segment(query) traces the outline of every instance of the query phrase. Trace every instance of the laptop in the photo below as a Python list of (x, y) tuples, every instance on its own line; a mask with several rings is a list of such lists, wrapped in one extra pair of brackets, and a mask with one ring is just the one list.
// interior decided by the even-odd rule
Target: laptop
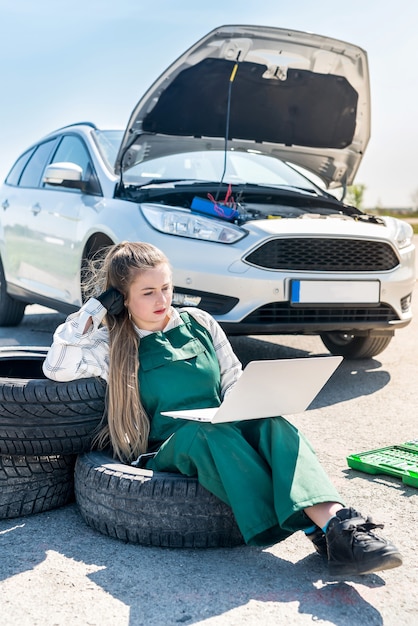
[(289, 359), (253, 361), (248, 363), (238, 381), (224, 399), (219, 407), (181, 410), (161, 412), (163, 416), (214, 423), (222, 423), (301, 413), (306, 410), (342, 361), (343, 357), (339, 356), (326, 356)]

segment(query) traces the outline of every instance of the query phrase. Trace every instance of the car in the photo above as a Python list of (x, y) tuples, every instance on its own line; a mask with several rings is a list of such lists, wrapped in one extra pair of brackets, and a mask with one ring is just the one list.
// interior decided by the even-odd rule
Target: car
[(319, 335), (328, 351), (349, 358), (370, 358), (385, 349), (397, 329), (407, 326), (412, 319), (411, 301), (415, 278), (415, 251), (412, 227), (403, 220), (370, 214), (344, 202), (344, 192), (353, 182), (370, 137), (370, 90), (367, 53), (358, 46), (324, 36), (273, 27), (232, 25), (215, 28), (180, 56), (147, 90), (132, 112), (126, 129), (102, 129), (89, 122), (74, 123), (49, 134), (28, 148), (13, 165), (0, 189), (0, 326), (12, 326), (21, 323), (27, 304), (37, 303), (69, 314), (84, 302), (83, 277), (89, 259), (111, 244), (126, 240), (148, 241), (165, 251), (173, 265), (174, 304), (200, 307), (211, 313), (229, 335)]

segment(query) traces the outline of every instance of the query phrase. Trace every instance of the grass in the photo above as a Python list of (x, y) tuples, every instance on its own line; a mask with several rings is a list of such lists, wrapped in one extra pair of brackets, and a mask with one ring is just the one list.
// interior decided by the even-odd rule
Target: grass
[(418, 234), (418, 211), (413, 211), (406, 213), (402, 213), (394, 211), (387, 210), (379, 210), (369, 211), (374, 214), (384, 216), (389, 216), (398, 218), (407, 221), (413, 227), (414, 234)]

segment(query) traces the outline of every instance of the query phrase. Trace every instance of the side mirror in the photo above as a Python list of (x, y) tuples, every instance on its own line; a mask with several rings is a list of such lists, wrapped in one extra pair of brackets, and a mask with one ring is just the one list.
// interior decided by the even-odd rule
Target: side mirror
[(62, 162), (60, 163), (54, 163), (47, 166), (44, 173), (43, 180), (43, 184), (81, 189), (83, 189), (85, 185), (85, 181), (82, 180), (83, 174), (82, 168), (77, 164), (69, 162)]

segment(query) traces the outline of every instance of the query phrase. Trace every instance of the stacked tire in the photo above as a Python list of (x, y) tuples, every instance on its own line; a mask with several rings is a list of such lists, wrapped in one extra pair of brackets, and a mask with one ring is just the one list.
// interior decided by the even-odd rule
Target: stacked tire
[(65, 383), (59, 383), (46, 379), (42, 371), (42, 364), (46, 355), (46, 348), (17, 347), (0, 349), (0, 519), (12, 518), (42, 512), (62, 506), (74, 500), (74, 469), (77, 456), (90, 449), (94, 433), (102, 418), (104, 410), (105, 384), (99, 379), (87, 379)]
[(41, 369), (46, 354), (46, 348), (0, 348), (0, 520), (39, 513), (68, 504), (75, 499), (85, 523), (103, 534), (128, 542), (144, 545), (183, 548), (230, 547), (244, 543), (230, 507), (202, 487), (195, 478), (171, 473), (154, 472), (120, 463), (104, 452), (91, 451), (92, 441), (101, 422), (104, 411), (106, 386), (102, 380), (93, 378), (61, 383), (46, 379)]

